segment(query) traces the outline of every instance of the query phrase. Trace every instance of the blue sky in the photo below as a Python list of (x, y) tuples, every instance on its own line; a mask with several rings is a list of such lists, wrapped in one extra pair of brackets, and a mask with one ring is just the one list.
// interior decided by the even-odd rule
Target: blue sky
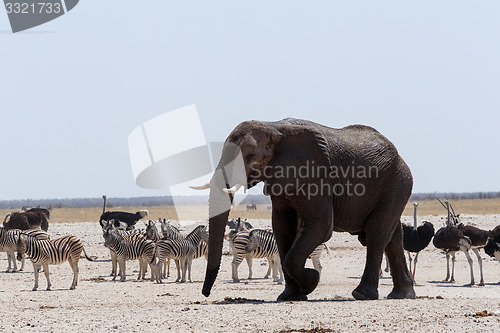
[(129, 160), (127, 138), (131, 131), (145, 121), (163, 113), (190, 104), (196, 104), (208, 141), (222, 141), (239, 122), (250, 119), (273, 120), (289, 117), (309, 119), (335, 128), (360, 122), (375, 127), (395, 144), (413, 172), (415, 192), (500, 191), (498, 136), (500, 120), (500, 46), (498, 42), (500, 5), (499, 1), (421, 1), (417, 2), (389, 1), (115, 1), (85, 0), (64, 16), (23, 33), (11, 34), (6, 12), (0, 7), (0, 107), (2, 118), (0, 125), (0, 199), (97, 197), (104, 193), (117, 197), (164, 195), (166, 191), (141, 189), (135, 185)]

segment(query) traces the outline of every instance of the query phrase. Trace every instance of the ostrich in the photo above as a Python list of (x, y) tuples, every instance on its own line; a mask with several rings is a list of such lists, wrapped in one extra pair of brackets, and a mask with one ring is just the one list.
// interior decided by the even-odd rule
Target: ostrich
[(489, 236), (488, 241), (485, 247), (484, 248), (485, 253), (491, 257), (492, 257), (496, 258), (500, 263), (500, 225), (489, 231)]
[(99, 220), (101, 227), (105, 228), (104, 227), (106, 222), (114, 220), (114, 227), (120, 227), (120, 221), (127, 224), (126, 230), (134, 229), (134, 225), (136, 224), (138, 220), (145, 217), (149, 214), (147, 210), (141, 210), (135, 213), (123, 212), (121, 211), (105, 212), (106, 204), (106, 197), (104, 194), (103, 197), (104, 201), (103, 206), (103, 212)]
[[(465, 236), (461, 230), (457, 226), (455, 222), (459, 221), (459, 216), (450, 213), (450, 205), (448, 201), (446, 201), (446, 205), (436, 198), (447, 210), (448, 213), (445, 225), (436, 232), (434, 236), (433, 243), (435, 247), (445, 251), (447, 262), (447, 274), (445, 281), (455, 282), (454, 275), (455, 253), (459, 251), (463, 251), (467, 258), (468, 263), (469, 263), (471, 279), (470, 285), (474, 285), (473, 263), (468, 251), (471, 247), (472, 243), (469, 237)], [(451, 280), (450, 275), (449, 261), (451, 255), (452, 257), (452, 261)], [(453, 216), (453, 222), (451, 219)]]
[(45, 214), (41, 212), (13, 212), (6, 215), (4, 219), (3, 224), (6, 230), (15, 229), (26, 230), (30, 229), (39, 228), (44, 231), (48, 231), (48, 222), (47, 218)]
[(419, 253), (428, 246), (431, 240), (434, 235), (434, 228), (432, 224), (428, 221), (424, 221), (423, 224), (417, 227), (417, 211), (418, 203), (414, 202), (414, 226), (403, 225), (403, 246), (408, 254), (410, 270), (410, 275), (412, 272), (412, 260), (411, 253), (416, 253), (414, 260), (413, 276), (413, 280), (415, 280), (415, 276), (416, 266), (418, 258)]

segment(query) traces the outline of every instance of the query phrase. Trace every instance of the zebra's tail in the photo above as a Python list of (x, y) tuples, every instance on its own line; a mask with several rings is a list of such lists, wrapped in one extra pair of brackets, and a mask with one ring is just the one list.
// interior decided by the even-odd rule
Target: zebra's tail
[(332, 254), (331, 253), (328, 246), (327, 247), (326, 243), (321, 244), (324, 246), (326, 250), (328, 255)]
[(85, 258), (89, 261), (93, 262), (95, 260), (91, 258), (86, 254), (86, 252), (84, 248), (82, 248)]

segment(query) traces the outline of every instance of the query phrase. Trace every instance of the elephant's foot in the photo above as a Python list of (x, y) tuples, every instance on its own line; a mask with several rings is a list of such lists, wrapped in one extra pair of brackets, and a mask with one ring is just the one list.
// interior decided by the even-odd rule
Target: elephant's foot
[(300, 286), (300, 293), (304, 295), (307, 295), (311, 293), (316, 288), (318, 284), (320, 279), (320, 275), (318, 271), (314, 269), (313, 269), (308, 268), (304, 270), (304, 274), (305, 278), (302, 281), (298, 282)]
[(375, 288), (370, 287), (366, 285), (361, 284), (352, 292), (352, 296), (357, 300), (374, 300), (378, 299), (378, 290)]
[(288, 287), (285, 287), (285, 290), (278, 296), (277, 301), (307, 301), (307, 295), (303, 294), (301, 294), (298, 292)]
[(416, 297), (415, 290), (414, 292), (413, 286), (412, 286), (402, 290), (397, 290), (393, 289), (389, 295), (386, 297), (389, 299), (415, 299)]

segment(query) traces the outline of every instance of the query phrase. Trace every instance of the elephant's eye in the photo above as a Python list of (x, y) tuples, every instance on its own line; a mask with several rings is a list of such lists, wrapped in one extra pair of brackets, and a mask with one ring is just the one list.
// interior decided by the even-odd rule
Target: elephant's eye
[(255, 156), (255, 154), (251, 153), (249, 154), (247, 154), (246, 157), (246, 161), (248, 161), (252, 160)]

